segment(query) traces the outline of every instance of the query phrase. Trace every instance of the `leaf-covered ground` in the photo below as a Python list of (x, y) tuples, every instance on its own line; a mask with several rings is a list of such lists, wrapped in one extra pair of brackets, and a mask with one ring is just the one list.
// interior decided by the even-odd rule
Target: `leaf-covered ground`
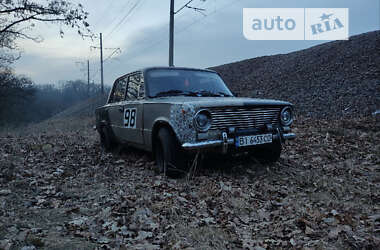
[(92, 129), (93, 121), (89, 120), (51, 121), (22, 130), (0, 134), (0, 249), (34, 248), (57, 249), (104, 249), (113, 248), (136, 249), (241, 249), (291, 248), (298, 249), (380, 249), (380, 126), (378, 121), (371, 119), (320, 121), (299, 118), (294, 127), (298, 137), (295, 141), (288, 143), (279, 162), (271, 165), (261, 165), (248, 156), (236, 158), (210, 159), (191, 178), (169, 179), (153, 174), (154, 165), (148, 153), (126, 148), (117, 154), (104, 153), (101, 149), (96, 132)]

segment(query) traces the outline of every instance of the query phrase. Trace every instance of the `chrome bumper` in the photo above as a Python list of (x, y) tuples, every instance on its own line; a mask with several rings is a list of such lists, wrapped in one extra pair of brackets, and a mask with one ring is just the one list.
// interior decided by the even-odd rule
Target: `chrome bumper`
[[(213, 147), (220, 146), (224, 144), (223, 140), (213, 140), (209, 141), (205, 141), (194, 143), (186, 143), (182, 144), (182, 147), (187, 150), (200, 149)], [(227, 140), (227, 144), (232, 145), (234, 144), (234, 139), (231, 138)]]
[(294, 140), (296, 137), (297, 136), (293, 133), (289, 133), (287, 134), (283, 134), (282, 136), (284, 140)]
[[(220, 146), (223, 146), (223, 153), (227, 152), (228, 145), (234, 145), (235, 141), (234, 138), (226, 138), (227, 134), (225, 133), (226, 134), (221, 136), (225, 139), (216, 140), (212, 140), (199, 142), (193, 143), (186, 143), (182, 144), (182, 147), (186, 150), (193, 150), (209, 148)], [(285, 140), (292, 140), (296, 138), (296, 135), (293, 133), (289, 133), (285, 134), (282, 134), (282, 139)], [(273, 140), (277, 140), (279, 135), (275, 134), (277, 135), (273, 135)]]

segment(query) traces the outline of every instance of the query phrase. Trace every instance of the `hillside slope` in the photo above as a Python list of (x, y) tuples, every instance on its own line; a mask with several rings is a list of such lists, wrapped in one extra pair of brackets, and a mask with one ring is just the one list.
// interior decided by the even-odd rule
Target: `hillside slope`
[(367, 115), (380, 108), (380, 30), (351, 37), (350, 40), (330, 42), (300, 51), (272, 56), (266, 56), (214, 67), (212, 69), (220, 73), (231, 89), (243, 96), (288, 100), (296, 105), (297, 113), (307, 116), (320, 117), (330, 117), (353, 116), (360, 114)]
[(95, 113), (95, 109), (105, 104), (108, 96), (105, 94), (103, 95), (99, 95), (88, 99), (83, 101), (78, 104), (74, 105), (60, 113), (59, 113), (51, 118), (49, 119), (55, 119), (73, 117), (94, 117)]

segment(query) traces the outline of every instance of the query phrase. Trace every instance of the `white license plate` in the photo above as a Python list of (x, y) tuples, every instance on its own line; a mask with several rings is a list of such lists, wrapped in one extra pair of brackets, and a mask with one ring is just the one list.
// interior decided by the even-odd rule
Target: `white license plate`
[(272, 134), (264, 134), (262, 135), (256, 135), (244, 136), (240, 136), (236, 137), (236, 146), (239, 147), (257, 145), (269, 143), (273, 143), (272, 142), (273, 137)]

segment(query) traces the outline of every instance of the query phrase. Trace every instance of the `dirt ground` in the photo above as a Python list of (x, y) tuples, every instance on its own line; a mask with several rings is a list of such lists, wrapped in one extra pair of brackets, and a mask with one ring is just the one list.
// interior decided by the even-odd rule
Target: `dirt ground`
[(380, 122), (373, 118), (328, 121), (299, 118), (293, 126), (298, 139), (286, 144), (279, 162), (269, 165), (262, 165), (249, 156), (226, 159), (210, 159), (189, 178), (173, 179), (155, 175), (153, 170), (154, 166), (149, 154), (128, 148), (124, 149), (119, 153), (105, 153), (101, 148), (91, 119), (63, 120), (50, 121), (15, 131), (3, 131), (0, 136), (0, 249), (145, 249), (276, 249), (280, 248), (307, 249), (380, 249)]

